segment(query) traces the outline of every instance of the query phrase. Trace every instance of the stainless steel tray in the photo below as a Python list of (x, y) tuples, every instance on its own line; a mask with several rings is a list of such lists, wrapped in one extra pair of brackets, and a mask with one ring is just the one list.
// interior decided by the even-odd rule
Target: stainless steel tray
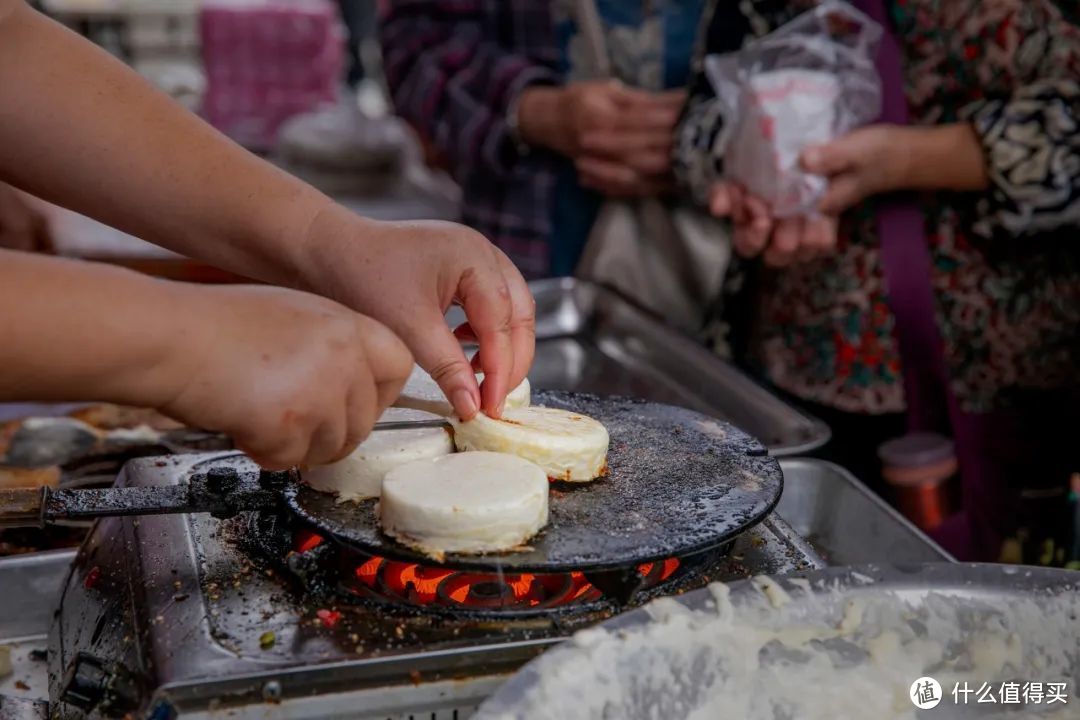
[[(591, 392), (599, 394), (631, 396), (689, 408), (732, 423), (763, 442), (775, 456), (801, 455), (823, 445), (830, 438), (827, 425), (796, 410), (687, 336), (671, 328), (612, 291), (586, 281), (563, 277), (530, 283), (537, 305), (537, 354), (529, 379), (536, 388)], [(464, 316), (455, 311), (448, 318), (451, 323), (463, 321)]]
[(57, 608), (64, 579), (76, 554), (76, 550), (58, 550), (0, 559), (0, 644), (11, 648), (14, 671), (11, 675), (0, 679), (0, 696), (33, 700), (48, 700), (47, 664), (29, 657), (32, 652), (46, 650), (47, 637), (54, 612)]
[(883, 562), (895, 563), (954, 562), (950, 555), (872, 491), (841, 467), (824, 461), (804, 459), (786, 459), (780, 462), (785, 480), (785, 487), (776, 511), (833, 566)]

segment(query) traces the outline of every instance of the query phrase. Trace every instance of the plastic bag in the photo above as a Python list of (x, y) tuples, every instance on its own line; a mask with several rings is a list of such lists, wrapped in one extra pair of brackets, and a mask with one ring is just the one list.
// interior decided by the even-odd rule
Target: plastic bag
[(812, 214), (827, 188), (827, 179), (802, 171), (799, 159), (804, 148), (829, 141), (876, 119), (881, 114), (881, 84), (874, 60), (883, 31), (881, 26), (845, 2), (827, 1), (764, 37), (752, 41), (737, 53), (708, 56), (705, 61), (706, 72), (728, 121), (715, 151), (723, 157), (724, 177), (738, 183), (770, 204), (774, 216), (783, 217)]

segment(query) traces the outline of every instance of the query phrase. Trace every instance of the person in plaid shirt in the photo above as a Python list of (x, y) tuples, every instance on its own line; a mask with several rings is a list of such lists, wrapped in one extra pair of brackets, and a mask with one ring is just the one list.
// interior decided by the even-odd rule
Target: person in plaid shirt
[(386, 7), (380, 26), (386, 72), (397, 110), (441, 153), (464, 191), (463, 219), (506, 252), (527, 277), (572, 274), (603, 197), (639, 197), (669, 190), (671, 136), (684, 94), (664, 90), (684, 87), (702, 0), (598, 1), (595, 6), (604, 25), (614, 70), (621, 83), (592, 82), (581, 75), (575, 52), (577, 33), (569, 2), (398, 0)]

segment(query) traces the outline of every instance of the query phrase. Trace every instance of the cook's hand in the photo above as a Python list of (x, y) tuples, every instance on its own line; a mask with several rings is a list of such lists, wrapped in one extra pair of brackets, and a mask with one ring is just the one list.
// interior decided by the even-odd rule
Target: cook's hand
[(396, 399), (412, 368), (412, 359), (404, 344), (383, 325), (334, 302), (310, 294), (268, 287), (204, 288), (178, 285), (175, 291), (185, 295), (174, 306), (189, 319), (179, 323), (181, 347), (172, 349), (155, 373), (153, 394), (160, 397), (159, 410), (191, 426), (225, 432), (261, 466), (280, 470), (299, 464), (324, 464), (344, 457), (368, 434), (382, 411)]
[(822, 214), (809, 217), (774, 218), (767, 203), (734, 183), (721, 182), (714, 185), (710, 194), (710, 212), (717, 217), (730, 217), (734, 227), (733, 247), (740, 256), (747, 258), (761, 257), (768, 266), (780, 268), (786, 267), (795, 262), (806, 262), (830, 253), (835, 249), (837, 236), (837, 220), (835, 216)]
[[(444, 222), (381, 223), (362, 219), (334, 206), (320, 215), (309, 231), (306, 283), (312, 289), (382, 321), (404, 340), (420, 365), (427, 370), (444, 391), (459, 416), (468, 420), (482, 408), (491, 416), (500, 416), (507, 393), (524, 379), (532, 363), (535, 346), (535, 302), (524, 280), (509, 259), (483, 236), (463, 226)], [(485, 375), (482, 389), (478, 387), (473, 369), (457, 338), (445, 324), (444, 313), (451, 304), (462, 305), (469, 323), (456, 331), (462, 339), (475, 339), (480, 346), (476, 365)]]
[(18, 192), (6, 184), (0, 183), (0, 248), (36, 252), (46, 252), (52, 249), (47, 221), (42, 214), (28, 204)]
[(582, 184), (611, 196), (639, 196), (654, 195), (670, 188), (670, 156), (673, 130), (685, 97), (682, 91), (655, 93), (628, 88), (616, 82), (577, 82), (562, 88), (534, 87), (524, 89), (519, 104), (519, 125), (524, 141), (548, 148), (574, 159)]
[(821, 212), (834, 215), (842, 213), (872, 195), (904, 189), (909, 186), (910, 167), (909, 162), (911, 155), (909, 141), (919, 136), (922, 129), (880, 125), (875, 125), (858, 129), (833, 142), (808, 148), (802, 154), (801, 160), (804, 170), (829, 178), (829, 187), (819, 206)]

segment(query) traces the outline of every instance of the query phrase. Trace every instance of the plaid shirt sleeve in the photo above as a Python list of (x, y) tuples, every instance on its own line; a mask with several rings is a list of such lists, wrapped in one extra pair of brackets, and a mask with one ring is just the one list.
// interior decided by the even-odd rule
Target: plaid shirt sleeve
[(482, 169), (502, 177), (518, 158), (518, 150), (506, 121), (508, 108), (523, 88), (533, 84), (554, 84), (560, 81), (552, 63), (535, 59), (528, 46), (509, 48), (499, 43), (503, 23), (513, 23), (518, 33), (536, 23), (550, 24), (548, 4), (530, 0), (517, 2), (502, 0), (396, 0), (388, 4), (380, 25), (386, 74), (397, 111), (449, 160), (452, 172), (460, 179)]

